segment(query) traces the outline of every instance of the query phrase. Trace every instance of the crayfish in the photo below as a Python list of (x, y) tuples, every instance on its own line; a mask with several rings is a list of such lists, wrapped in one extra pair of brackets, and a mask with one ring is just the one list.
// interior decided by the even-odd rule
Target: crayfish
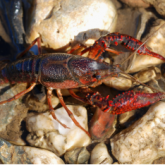
[[(0, 84), (9, 83), (15, 83), (26, 82), (31, 83), (31, 86), (27, 89), (7, 100), (0, 102), (1, 104), (15, 100), (32, 90), (36, 84), (40, 84), (44, 85), (47, 89), (47, 103), (48, 103), (50, 112), (54, 119), (58, 121), (63, 127), (68, 128), (67, 126), (59, 121), (55, 115), (54, 110), (51, 103), (52, 92), (55, 88), (60, 101), (60, 102), (67, 112), (69, 116), (75, 124), (77, 126), (90, 136), (87, 130), (82, 127), (74, 117), (72, 113), (67, 107), (64, 101), (62, 96), (61, 89), (69, 89), (70, 94), (75, 98), (82, 101), (92, 105), (98, 106), (102, 110), (114, 114), (118, 114), (123, 113), (127, 111), (133, 110), (153, 103), (165, 97), (164, 93), (159, 92), (151, 94), (129, 91), (122, 94), (111, 100), (108, 99), (108, 96), (104, 98), (98, 93), (92, 93), (89, 87), (95, 87), (99, 85), (103, 82), (110, 77), (115, 77), (120, 75), (120, 73), (124, 74), (118, 65), (111, 65), (107, 63), (102, 60), (101, 56), (104, 51), (109, 51), (119, 55), (119, 52), (114, 50), (110, 49), (111, 44), (122, 44), (127, 48), (133, 51), (140, 47), (137, 51), (140, 55), (150, 55), (165, 61), (164, 57), (151, 51), (140, 41), (130, 36), (117, 33), (111, 33), (107, 35), (102, 37), (95, 42), (93, 46), (86, 48), (77, 55), (67, 54), (72, 52), (79, 47), (78, 46), (72, 49), (67, 53), (60, 53), (42, 54), (22, 59), (19, 59), (14, 62), (5, 65), (1, 68), (0, 75)], [(79, 88), (83, 91), (89, 91), (90, 93), (84, 98), (79, 97), (73, 92), (72, 88)], [(20, 57), (34, 45), (39, 40), (38, 38), (22, 53), (21, 53)], [(86, 52), (89, 52), (88, 57), (84, 57), (80, 56)], [(155, 97), (154, 100), (150, 98)]]

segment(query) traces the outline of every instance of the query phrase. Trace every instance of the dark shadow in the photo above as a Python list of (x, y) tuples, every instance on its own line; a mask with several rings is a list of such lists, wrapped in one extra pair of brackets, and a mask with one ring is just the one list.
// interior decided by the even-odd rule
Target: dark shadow
[(1, 89), (0, 90), (0, 95), (3, 95), (6, 91), (7, 93), (7, 89), (8, 90), (12, 87), (10, 85), (5, 87)]
[(30, 132), (26, 129), (26, 122), (23, 120), (21, 123), (21, 129), (22, 133), (21, 138), (25, 141), (26, 145), (30, 146), (29, 142), (26, 140), (27, 137)]
[(146, 37), (150, 31), (152, 29), (154, 24), (155, 24), (156, 18), (152, 17), (149, 19), (148, 20), (145, 27), (143, 34), (141, 35), (141, 39)]
[(6, 49), (6, 51), (10, 50), (10, 58), (14, 61), (16, 58), (17, 54), (23, 51), (24, 50), (24, 46), (23, 33), (24, 35), (23, 19), (22, 21), (23, 15), (22, 0), (3, 0), (5, 1), (0, 1), (0, 19), (3, 27), (6, 33), (9, 37), (11, 41), (10, 47)]

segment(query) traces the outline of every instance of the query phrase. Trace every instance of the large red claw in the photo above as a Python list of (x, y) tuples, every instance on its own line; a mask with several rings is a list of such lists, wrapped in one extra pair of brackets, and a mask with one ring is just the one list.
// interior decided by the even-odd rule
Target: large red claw
[(111, 110), (110, 113), (115, 114), (121, 114), (126, 112), (129, 111), (144, 107), (154, 103), (164, 98), (165, 98), (165, 94), (160, 92), (156, 93), (145, 93), (139, 92), (129, 91), (127, 92), (126, 92), (117, 96), (118, 97), (114, 98), (111, 104), (112, 108), (112, 112)]
[(107, 112), (105, 111), (109, 111), (109, 110), (112, 105), (111, 106), (112, 101), (108, 99), (109, 97), (109, 95), (105, 97), (101, 96), (102, 95), (98, 92), (92, 94), (91, 93), (89, 94), (87, 94), (86, 98), (87, 98), (89, 103), (92, 105), (99, 107), (102, 111)]
[(91, 105), (94, 105), (100, 108), (102, 111), (111, 113), (112, 114), (120, 114), (137, 109), (150, 105), (164, 98), (165, 98), (165, 93), (157, 92), (159, 93), (146, 93), (130, 91), (128, 91), (121, 94), (120, 94), (113, 99), (114, 100), (109, 100), (108, 97), (104, 97), (98, 92), (97, 92), (93, 94), (88, 94), (86, 97), (89, 101)]

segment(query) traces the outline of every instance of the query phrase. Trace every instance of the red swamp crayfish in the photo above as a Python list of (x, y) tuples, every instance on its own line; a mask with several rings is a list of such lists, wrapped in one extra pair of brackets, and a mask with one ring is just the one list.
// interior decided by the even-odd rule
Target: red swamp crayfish
[[(51, 102), (52, 90), (56, 89), (57, 95), (59, 98), (60, 102), (67, 112), (69, 116), (75, 124), (77, 126), (81, 129), (88, 135), (91, 135), (77, 122), (72, 113), (67, 107), (64, 101), (62, 96), (61, 89), (69, 89), (70, 94), (77, 99), (99, 107), (104, 111), (107, 111), (113, 114), (118, 114), (122, 113), (142, 107), (146, 106), (155, 102), (165, 97), (165, 94), (160, 92), (151, 94), (147, 93), (134, 92), (132, 91), (126, 92), (118, 96), (111, 101), (106, 98), (102, 97), (99, 93), (92, 93), (89, 87), (95, 87), (99, 85), (103, 82), (110, 77), (115, 77), (120, 75), (120, 73), (124, 74), (120, 68), (116, 65), (111, 65), (102, 61), (101, 54), (105, 51), (109, 51), (118, 54), (119, 52), (110, 49), (110, 44), (123, 44), (127, 48), (133, 51), (141, 46), (138, 52), (141, 55), (150, 55), (161, 59), (165, 61), (164, 57), (151, 51), (147, 49), (145, 45), (142, 45), (142, 42), (130, 36), (117, 33), (111, 33), (106, 36), (102, 37), (94, 43), (94, 45), (85, 49), (79, 53), (81, 55), (88, 51), (89, 53), (88, 57), (84, 57), (77, 55), (62, 53), (41, 54), (39, 55), (21, 59), (16, 60), (15, 62), (7, 63), (1, 68), (0, 75), (0, 84), (8, 83), (8, 82), (12, 84), (24, 82), (31, 83), (31, 86), (8, 100), (2, 101), (0, 103), (1, 104), (12, 101), (19, 98), (30, 91), (34, 88), (36, 84), (40, 84), (44, 85), (47, 89), (47, 103), (48, 103), (50, 112), (54, 119), (58, 121), (63, 127), (68, 128), (65, 124), (61, 123), (56, 117)], [(73, 92), (72, 88), (80, 88), (84, 93), (88, 93), (85, 99), (78, 96)], [(37, 41), (40, 42), (38, 37), (25, 51), (21, 53), (19, 57), (20, 57), (34, 45)], [(79, 47), (75, 47), (69, 51), (70, 54), (72, 52)], [(156, 97), (151, 99), (154, 95)], [(39, 49), (40, 52), (40, 46)]]

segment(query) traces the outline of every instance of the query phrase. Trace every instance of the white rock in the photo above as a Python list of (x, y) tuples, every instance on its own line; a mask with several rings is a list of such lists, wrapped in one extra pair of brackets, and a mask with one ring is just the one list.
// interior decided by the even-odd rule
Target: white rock
[(112, 164), (113, 160), (110, 156), (107, 149), (106, 145), (104, 143), (101, 143), (97, 144), (94, 148), (91, 153), (90, 163), (93, 164)]
[[(156, 73), (154, 69), (155, 68), (151, 68), (141, 71), (134, 75), (135, 78), (142, 83), (145, 83), (155, 78), (156, 78)], [(135, 85), (136, 83), (136, 85), (140, 83), (134, 82)]]
[(111, 77), (113, 78), (106, 79), (104, 82), (105, 85), (111, 87), (112, 87), (118, 90), (127, 90), (132, 87), (132, 83), (131, 79), (126, 78), (122, 77)]
[[(146, 55), (137, 55), (137, 56), (131, 67), (127, 69), (127, 72), (131, 73), (139, 71), (148, 67), (149, 67), (160, 64), (164, 63), (165, 62), (157, 58)], [(151, 36), (149, 40), (146, 44), (146, 45), (150, 47), (152, 51), (161, 55), (164, 57), (165, 57), (165, 52), (164, 48), (165, 42), (164, 34), (165, 28), (164, 26)], [(163, 20), (157, 20), (159, 21), (155, 22), (156, 26), (152, 27), (152, 31), (149, 33), (151, 34), (159, 28), (165, 21)]]
[(49, 47), (56, 49), (60, 48), (65, 46), (72, 41), (85, 42), (89, 44), (93, 44), (94, 40), (99, 38), (103, 32), (105, 33), (114, 31), (114, 28), (116, 24), (117, 14), (115, 7), (110, 0), (101, 0), (103, 1), (98, 0), (92, 1), (94, 0), (85, 0), (81, 1), (73, 0), (34, 0), (33, 3), (33, 9), (30, 16), (31, 20), (27, 31), (27, 42), (31, 43), (37, 37), (41, 36), (42, 40), (44, 46)]
[(159, 158), (165, 155), (165, 130), (164, 132), (165, 124), (165, 103), (163, 102), (157, 102), (156, 104), (152, 105), (145, 115), (131, 126), (118, 134), (111, 139), (111, 143), (112, 151), (113, 154), (119, 162), (119, 163), (134, 164), (151, 164), (154, 160)]
[[(27, 97), (26, 103), (30, 109), (32, 109), (39, 112), (43, 112), (49, 109), (49, 107), (45, 98), (45, 103), (39, 101), (34, 99), (34, 97), (30, 97), (30, 94), (29, 97)], [(52, 96), (51, 101), (53, 109), (54, 108), (59, 104), (59, 100), (58, 97), (54, 96)]]
[(49, 151), (42, 149), (35, 148), (31, 147), (26, 147), (28, 146), (24, 147), (23, 148), (31, 162), (34, 164), (64, 164), (63, 160), (53, 153)]
[(154, 7), (159, 14), (165, 18), (165, 1), (163, 0), (143, 0), (143, 1), (152, 5), (153, 7), (154, 5)]
[(113, 164), (120, 164), (118, 162), (114, 162)]
[[(70, 129), (65, 128), (59, 124), (56, 120), (55, 121), (49, 113), (49, 112), (37, 115), (31, 116), (26, 119), (27, 128), (30, 133), (27, 138), (27, 141), (33, 146), (42, 147), (40, 148), (45, 148), (52, 151), (58, 155), (59, 156), (65, 153), (66, 151), (75, 147), (79, 147), (86, 146), (91, 143), (91, 140), (87, 134), (75, 125), (68, 115), (64, 108), (63, 107), (56, 110), (55, 111), (56, 116), (59, 120), (70, 128)], [(88, 130), (87, 121), (87, 112), (85, 108), (81, 106), (73, 106), (69, 105), (67, 106), (81, 126), (87, 130)]]

